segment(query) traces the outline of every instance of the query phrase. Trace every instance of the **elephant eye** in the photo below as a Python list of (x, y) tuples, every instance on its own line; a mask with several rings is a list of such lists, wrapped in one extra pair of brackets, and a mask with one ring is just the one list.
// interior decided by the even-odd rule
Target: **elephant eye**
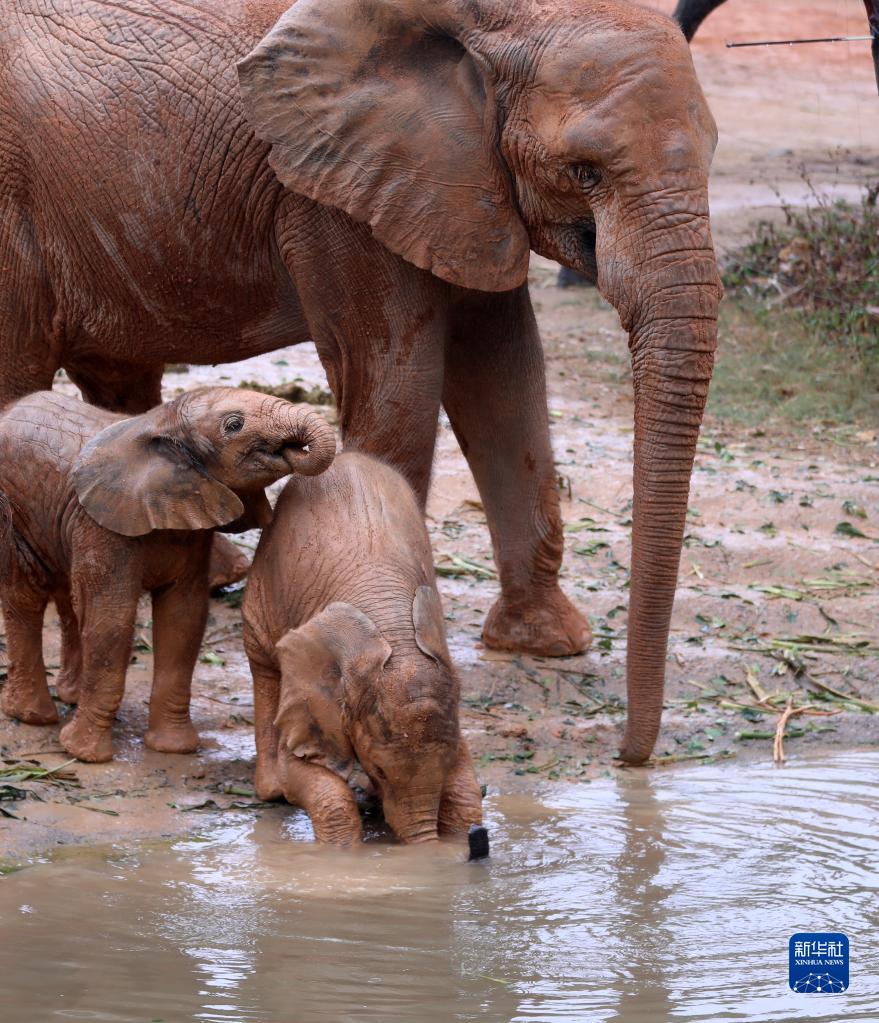
[(599, 169), (593, 165), (584, 163), (571, 165), (570, 170), (571, 174), (582, 188), (586, 189), (591, 188), (598, 184), (601, 180), (601, 173)]
[(376, 765), (375, 768), (375, 773), (380, 780), (387, 780), (387, 776), (384, 770), (380, 766)]
[(240, 413), (231, 413), (224, 417), (222, 424), (223, 430), (225, 434), (235, 434), (241, 431), (244, 425), (244, 416)]

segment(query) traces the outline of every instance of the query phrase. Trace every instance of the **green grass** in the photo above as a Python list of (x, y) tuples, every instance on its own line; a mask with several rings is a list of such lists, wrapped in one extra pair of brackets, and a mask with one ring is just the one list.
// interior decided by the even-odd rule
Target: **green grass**
[(717, 360), (708, 403), (708, 414), (750, 425), (760, 425), (770, 418), (847, 424), (879, 425), (879, 357), (851, 350), (811, 326), (797, 311), (786, 309), (767, 309), (754, 300), (744, 297), (725, 301), (721, 311)]
[(840, 423), (879, 421), (879, 186), (868, 187), (859, 205), (828, 201), (815, 192), (815, 203), (805, 208), (782, 207), (785, 219), (781, 226), (764, 221), (755, 226), (753, 238), (727, 260), (723, 276), (728, 296), (721, 313), (719, 354), (708, 410), (725, 417), (755, 423), (770, 415), (795, 420), (824, 420)]

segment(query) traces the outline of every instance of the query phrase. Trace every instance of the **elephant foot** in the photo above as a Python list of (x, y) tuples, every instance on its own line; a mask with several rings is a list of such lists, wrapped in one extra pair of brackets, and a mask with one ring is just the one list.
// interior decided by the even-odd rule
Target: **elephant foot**
[(113, 755), (111, 727), (101, 726), (90, 720), (78, 709), (73, 718), (61, 729), (59, 740), (64, 749), (78, 760), (91, 763), (102, 763), (110, 761)]
[(66, 704), (73, 705), (78, 703), (80, 687), (78, 676), (64, 669), (62, 669), (55, 681), (55, 689), (59, 699)]
[(250, 568), (250, 563), (243, 551), (225, 537), (216, 533), (212, 541), (209, 580), (210, 591), (239, 582), (245, 578)]
[(258, 757), (255, 775), (255, 791), (258, 798), (263, 801), (278, 801), (283, 799), (284, 795), (277, 759), (262, 758)]
[(558, 587), (533, 598), (532, 602), (508, 602), (502, 594), (488, 614), (483, 630), (483, 640), (490, 649), (519, 652), (550, 657), (564, 657), (584, 652), (591, 644), (592, 634), (587, 620)]
[(191, 721), (171, 723), (154, 728), (150, 728), (145, 734), (144, 743), (147, 748), (157, 752), (175, 754), (191, 754), (197, 752), (199, 745), (199, 736)]
[(44, 683), (37, 688), (24, 691), (17, 688), (10, 688), (8, 681), (0, 698), (0, 708), (7, 717), (16, 719), (26, 724), (39, 726), (56, 724), (59, 719), (58, 711)]

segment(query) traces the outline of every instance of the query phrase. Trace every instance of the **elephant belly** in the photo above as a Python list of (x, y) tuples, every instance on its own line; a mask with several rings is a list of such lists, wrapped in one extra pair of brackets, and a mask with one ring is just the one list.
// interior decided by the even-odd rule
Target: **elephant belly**
[(252, 136), (241, 110), (235, 64), (271, 23), (269, 11), (255, 21), (248, 4), (125, 7), (85, 1), (48, 19), (24, 14), (16, 21), (11, 83), (17, 165), (4, 173), (0, 186), (28, 177), (16, 200), (33, 232), (61, 340), (62, 363), (108, 358), (135, 364), (233, 361), (307, 338), (294, 286), (280, 258), (275, 237), (275, 215), (282, 189), (267, 164), (267, 147)]

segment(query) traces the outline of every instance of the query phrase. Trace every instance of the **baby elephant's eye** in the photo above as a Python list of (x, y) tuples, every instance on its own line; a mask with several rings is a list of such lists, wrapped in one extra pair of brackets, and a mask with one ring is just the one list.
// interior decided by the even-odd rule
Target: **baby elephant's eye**
[(586, 189), (593, 187), (601, 181), (601, 173), (598, 168), (590, 164), (581, 163), (570, 166), (570, 172), (580, 186)]
[(376, 765), (375, 768), (375, 773), (377, 777), (381, 780), (387, 780), (387, 776), (384, 770), (380, 766)]
[(225, 434), (234, 434), (240, 432), (244, 425), (244, 416), (239, 413), (232, 413), (225, 416), (222, 423), (223, 430)]

